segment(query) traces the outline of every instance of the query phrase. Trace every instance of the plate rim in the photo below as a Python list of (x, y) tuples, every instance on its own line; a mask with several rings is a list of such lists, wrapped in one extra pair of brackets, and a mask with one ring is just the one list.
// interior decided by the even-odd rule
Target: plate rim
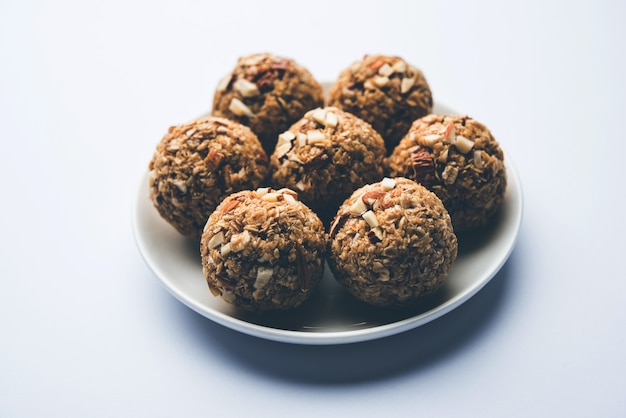
[(287, 343), (310, 345), (330, 345), (354, 343), (383, 338), (410, 330), (426, 324), (450, 312), (470, 299), (492, 280), (510, 257), (518, 241), (523, 217), (523, 191), (518, 173), (509, 155), (505, 154), (505, 167), (507, 174), (507, 188), (505, 192), (505, 199), (513, 199), (514, 206), (512, 208), (513, 216), (508, 227), (512, 232), (506, 236), (507, 249), (490, 271), (486, 272), (484, 277), (443, 303), (417, 315), (388, 323), (359, 329), (315, 332), (311, 331), (289, 330), (265, 326), (240, 319), (201, 304), (181, 292), (151, 259), (146, 241), (140, 230), (140, 212), (141, 200), (150, 198), (142, 194), (148, 173), (144, 172), (132, 202), (132, 228), (136, 246), (145, 263), (169, 293), (182, 303), (202, 316), (230, 329), (259, 338)]

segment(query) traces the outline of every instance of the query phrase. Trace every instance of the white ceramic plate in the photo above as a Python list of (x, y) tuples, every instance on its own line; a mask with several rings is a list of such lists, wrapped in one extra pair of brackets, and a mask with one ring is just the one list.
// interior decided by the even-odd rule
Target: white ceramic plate
[(515, 245), (522, 219), (522, 195), (520, 181), (508, 155), (505, 159), (508, 183), (503, 206), (489, 227), (467, 236), (459, 237), (459, 255), (450, 274), (442, 288), (425, 302), (410, 311), (390, 311), (373, 308), (355, 300), (336, 282), (327, 268), (320, 286), (302, 306), (292, 311), (278, 313), (254, 314), (241, 311), (213, 296), (209, 290), (203, 275), (198, 240), (183, 237), (160, 217), (149, 198), (147, 173), (142, 178), (133, 209), (133, 223), (135, 238), (139, 249), (147, 264), (170, 293), (190, 308), (221, 325), (257, 337), (283, 342), (318, 345), (351, 343), (385, 337), (418, 327), (441, 316), (457, 307), (474, 295), (495, 276), (508, 258)]

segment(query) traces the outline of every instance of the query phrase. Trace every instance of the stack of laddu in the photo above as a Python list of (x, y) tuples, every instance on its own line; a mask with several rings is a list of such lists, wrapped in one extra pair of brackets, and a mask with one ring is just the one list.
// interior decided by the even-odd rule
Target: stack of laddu
[(504, 153), (486, 126), (466, 116), (432, 114), (433, 96), (422, 72), (398, 56), (368, 55), (342, 71), (325, 98), (322, 86), (308, 70), (291, 59), (264, 53), (241, 57), (233, 70), (222, 79), (215, 91), (211, 115), (172, 127), (158, 144), (149, 166), (150, 196), (160, 215), (183, 235), (200, 237), (201, 265), (211, 293), (242, 309), (258, 312), (293, 309), (306, 301), (322, 279), (326, 259), (336, 279), (357, 299), (377, 307), (400, 308), (413, 306), (442, 287), (458, 254), (457, 233), (487, 226), (503, 202), (506, 185)]

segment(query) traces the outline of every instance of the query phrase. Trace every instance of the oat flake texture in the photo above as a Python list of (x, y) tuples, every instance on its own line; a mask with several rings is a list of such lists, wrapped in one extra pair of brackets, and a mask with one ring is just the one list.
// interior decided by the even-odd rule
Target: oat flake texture
[(329, 265), (337, 281), (358, 299), (375, 306), (396, 308), (409, 307), (417, 303), (425, 296), (433, 293), (441, 287), (449, 273), (457, 256), (457, 239), (448, 213), (439, 198), (420, 184), (406, 178), (398, 177), (367, 185), (355, 191), (340, 208), (331, 226), (329, 234)]
[(498, 143), (485, 125), (467, 116), (433, 115), (418, 119), (387, 160), (389, 176), (405, 176), (421, 183), (436, 194), (443, 202), (451, 217), (456, 232), (459, 233), (479, 228), (488, 224), (503, 203), (506, 186), (506, 173), (504, 163), (504, 155)]
[(226, 195), (245, 189), (257, 188), (266, 177), (268, 172), (268, 158), (255, 134), (247, 127), (236, 122), (216, 117), (205, 117), (170, 128), (158, 145), (149, 165), (149, 177), (150, 197), (159, 214), (182, 234), (188, 236), (199, 236), (209, 215)]
[(279, 133), (287, 129), (307, 111), (324, 103), (323, 89), (308, 70), (291, 59), (277, 56), (267, 53), (260, 53), (241, 57), (232, 71), (224, 77), (217, 87), (214, 94), (212, 111), (214, 115), (236, 120), (250, 127), (257, 135), (268, 155), (272, 153)]
[(254, 191), (242, 191), (226, 197), (209, 218), (202, 234), (200, 248), (204, 275), (213, 294), (238, 307), (251, 311), (285, 310), (297, 307), (309, 297), (321, 280), (323, 274), (326, 245), (326, 236), (322, 222), (314, 212), (297, 199), (297, 193), (288, 189), (275, 190), (268, 188), (261, 188)]
[(371, 124), (382, 136), (385, 141), (387, 149), (390, 153), (408, 130), (413, 121), (431, 112), (433, 104), (432, 92), (422, 72), (417, 68), (399, 57), (380, 55), (366, 55), (362, 60), (354, 62), (351, 66), (342, 71), (337, 79), (330, 89), (327, 104), (331, 106), (335, 106), (353, 114)]
[(384, 142), (380, 135), (366, 122), (349, 113), (333, 107), (313, 109), (307, 113), (287, 131), (279, 135), (277, 146), (270, 159), (270, 170), (273, 187), (287, 187), (297, 191), (301, 200), (315, 211), (325, 224), (329, 223), (341, 203), (356, 189), (365, 184), (379, 181), (383, 176), (383, 163), (386, 153)]

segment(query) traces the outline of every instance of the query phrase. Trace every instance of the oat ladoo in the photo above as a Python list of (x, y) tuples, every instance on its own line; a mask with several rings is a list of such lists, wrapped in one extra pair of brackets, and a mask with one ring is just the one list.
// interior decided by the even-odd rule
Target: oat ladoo
[(312, 109), (288, 130), (279, 135), (276, 148), (270, 159), (270, 172), (274, 187), (287, 187), (297, 191), (301, 200), (315, 211), (327, 225), (330, 222), (340, 204), (357, 188), (365, 184), (380, 180), (383, 176), (383, 163), (386, 153), (383, 139), (369, 124), (351, 114), (333, 107)]
[(341, 72), (338, 78), (330, 88), (327, 102), (328, 106), (335, 106), (353, 114), (371, 124), (382, 136), (385, 141), (387, 149), (390, 153), (408, 130), (414, 120), (426, 115), (432, 111), (433, 102), (431, 90), (422, 72), (417, 68), (399, 57), (380, 55), (366, 55), (363, 59), (354, 63), (348, 68)]
[(450, 214), (456, 232), (458, 233), (479, 228), (487, 224), (503, 203), (506, 186), (506, 173), (504, 163), (504, 155), (498, 143), (486, 126), (467, 116), (429, 115), (414, 122), (410, 130), (393, 151), (387, 162), (390, 176), (404, 176), (419, 182), (435, 193), (443, 202)]
[(323, 89), (308, 70), (291, 59), (264, 53), (245, 56), (239, 59), (234, 69), (221, 80), (216, 89), (213, 100), (212, 114), (235, 120), (250, 127), (258, 137), (268, 155), (273, 152), (278, 135), (287, 129), (307, 111), (324, 103)]
[(331, 226), (329, 234), (329, 265), (337, 281), (345, 286), (348, 291), (358, 299), (375, 306), (397, 308), (412, 306), (441, 287), (453, 266), (458, 250), (457, 240), (449, 215), (440, 199), (421, 185), (411, 180), (400, 178), (385, 178), (379, 182), (364, 186), (353, 193), (340, 208)]
[(297, 307), (309, 297), (323, 276), (326, 245), (326, 235), (321, 221), (314, 212), (297, 199), (297, 193), (288, 189), (275, 190), (268, 188), (261, 188), (254, 191), (242, 191), (227, 197), (210, 216), (205, 226), (200, 247), (204, 274), (211, 292), (227, 302), (246, 310), (257, 311), (285, 310)]
[(188, 236), (200, 236), (209, 215), (226, 195), (245, 189), (257, 188), (266, 177), (268, 172), (268, 158), (255, 134), (247, 127), (231, 120), (214, 117), (206, 117), (176, 126), (170, 127), (168, 132), (158, 144), (149, 165), (149, 174), (150, 198), (161, 216), (182, 234)]

